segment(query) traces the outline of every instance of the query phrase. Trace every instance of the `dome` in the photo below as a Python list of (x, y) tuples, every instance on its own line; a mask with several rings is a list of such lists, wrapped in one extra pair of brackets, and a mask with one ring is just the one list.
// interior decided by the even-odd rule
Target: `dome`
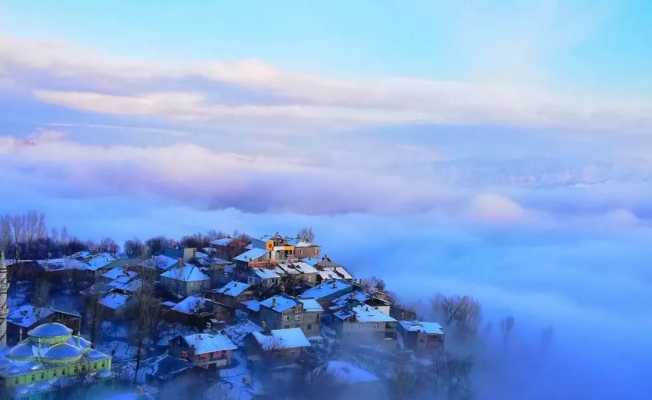
[(28, 359), (34, 357), (32, 345), (26, 342), (23, 342), (13, 347), (9, 352), (7, 356), (12, 359)]
[(70, 359), (76, 359), (81, 358), (82, 354), (81, 350), (69, 344), (62, 343), (53, 346), (45, 353), (44, 358), (49, 361), (66, 361)]
[(68, 336), (72, 334), (72, 330), (64, 325), (60, 323), (48, 323), (40, 325), (33, 329), (28, 332), (28, 336), (39, 338), (48, 338), (53, 337)]

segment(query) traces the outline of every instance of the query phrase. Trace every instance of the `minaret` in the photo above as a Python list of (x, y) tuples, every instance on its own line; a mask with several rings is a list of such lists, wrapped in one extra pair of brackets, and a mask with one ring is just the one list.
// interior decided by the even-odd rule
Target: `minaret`
[(6, 338), (7, 330), (7, 326), (8, 306), (7, 302), (8, 298), (8, 292), (9, 286), (7, 276), (7, 270), (4, 257), (4, 252), (0, 251), (0, 347), (6, 346), (7, 336)]

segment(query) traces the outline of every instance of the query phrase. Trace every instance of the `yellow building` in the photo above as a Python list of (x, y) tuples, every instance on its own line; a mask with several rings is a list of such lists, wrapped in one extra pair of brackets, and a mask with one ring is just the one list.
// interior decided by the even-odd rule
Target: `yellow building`
[(38, 326), (28, 332), (28, 338), (8, 350), (0, 359), (0, 382), (7, 393), (11, 393), (22, 388), (27, 389), (33, 386), (37, 391), (57, 382), (65, 383), (66, 380), (75, 381), (81, 377), (90, 376), (106, 377), (111, 375), (111, 357), (92, 348), (90, 342), (80, 336), (72, 335), (72, 330), (61, 323), (47, 323)]

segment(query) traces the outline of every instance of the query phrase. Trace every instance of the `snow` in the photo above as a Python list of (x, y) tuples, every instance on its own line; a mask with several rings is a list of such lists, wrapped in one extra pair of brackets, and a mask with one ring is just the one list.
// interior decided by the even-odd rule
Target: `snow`
[(62, 343), (53, 346), (46, 352), (44, 357), (48, 359), (54, 360), (58, 360), (72, 358), (76, 358), (81, 357), (82, 351), (78, 348), (66, 343)]
[(223, 247), (229, 245), (232, 240), (232, 238), (226, 237), (225, 238), (217, 239), (213, 241), (210, 242), (211, 245), (217, 246), (221, 246)]
[(345, 361), (332, 360), (328, 362), (325, 368), (325, 372), (329, 374), (338, 384), (353, 384), (360, 383), (375, 382), (379, 380), (377, 376), (370, 372)]
[(248, 250), (241, 254), (235, 257), (234, 256), (234, 260), (242, 262), (247, 262), (256, 260), (262, 257), (268, 253), (265, 249), (257, 248), (253, 248), (249, 250)]
[(198, 267), (189, 263), (187, 263), (182, 266), (169, 270), (160, 275), (166, 278), (188, 282), (202, 281), (211, 279), (207, 275), (202, 272)]
[(360, 305), (353, 307), (351, 311), (354, 315), (356, 320), (361, 323), (389, 322), (396, 322), (396, 320), (380, 311), (370, 306), (364, 305)]
[(258, 300), (253, 299), (249, 300), (240, 302), (249, 310), (255, 312), (259, 312), (260, 310), (260, 303)]
[(172, 310), (182, 313), (187, 314), (193, 314), (197, 312), (202, 309), (205, 304), (211, 300), (205, 298), (197, 296), (188, 296), (180, 302), (175, 305)]
[(159, 269), (165, 271), (169, 270), (171, 268), (176, 265), (179, 261), (178, 259), (174, 258), (164, 255), (157, 255), (159, 256), (154, 256), (151, 261), (154, 266)]
[(352, 290), (352, 285), (346, 282), (339, 280), (331, 280), (333, 281), (328, 281), (307, 290), (302, 293), (300, 297), (303, 298), (314, 298), (318, 300), (324, 298), (342, 293), (347, 292)]
[(96, 271), (110, 264), (116, 260), (117, 258), (108, 253), (101, 253), (92, 257), (86, 261), (87, 269), (92, 271)]
[(271, 335), (267, 335), (260, 332), (253, 332), (252, 334), (257, 342), (261, 347), (265, 351), (271, 350), (288, 349), (310, 347), (311, 345), (300, 328), (290, 328), (288, 329), (271, 330)]
[(129, 296), (127, 295), (115, 292), (110, 292), (104, 296), (100, 299), (99, 303), (108, 308), (115, 310), (119, 309), (125, 306), (129, 300)]
[(442, 328), (440, 324), (435, 322), (409, 321), (404, 320), (399, 322), (402, 328), (409, 332), (418, 332), (431, 335), (443, 335), (444, 333)]
[(16, 308), (12, 309), (7, 317), (8, 321), (15, 325), (25, 328), (29, 328), (38, 322), (48, 317), (54, 313), (52, 309), (44, 307), (36, 307), (30, 304), (26, 304)]
[(246, 283), (235, 281), (231, 281), (221, 288), (213, 290), (216, 293), (218, 293), (233, 297), (237, 297), (238, 296), (248, 289), (249, 289), (250, 285)]
[(72, 334), (72, 330), (64, 325), (56, 322), (47, 323), (40, 325), (33, 329), (28, 332), (28, 335), (35, 337), (47, 337), (66, 336)]
[(300, 241), (294, 246), (297, 247), (309, 247), (316, 246), (313, 243), (305, 241)]
[(229, 351), (236, 350), (237, 346), (226, 336), (221, 334), (213, 334), (202, 333), (198, 334), (189, 335), (182, 337), (188, 346), (193, 348), (195, 354), (203, 354), (221, 351)]
[(294, 299), (286, 295), (276, 295), (271, 297), (260, 302), (260, 305), (273, 310), (273, 311), (281, 313), (286, 311), (300, 304)]
[(324, 311), (320, 304), (315, 300), (313, 299), (299, 299), (300, 302), (303, 303), (303, 307), (305, 311), (310, 312), (322, 312)]
[(261, 332), (262, 328), (251, 321), (247, 319), (236, 324), (227, 326), (225, 329), (225, 334), (235, 343), (240, 346), (242, 346), (247, 335), (254, 332)]
[(274, 271), (269, 269), (261, 268), (252, 268), (251, 271), (259, 278), (263, 280), (270, 279), (275, 279), (280, 278), (280, 275)]
[(122, 267), (115, 267), (101, 275), (107, 279), (114, 280), (120, 278), (129, 280), (136, 277), (137, 273), (133, 271), (129, 271)]
[(335, 299), (331, 302), (330, 310), (338, 310), (343, 308), (350, 303), (363, 303), (369, 299), (369, 295), (362, 291), (357, 290), (352, 292), (351, 292), (341, 296)]

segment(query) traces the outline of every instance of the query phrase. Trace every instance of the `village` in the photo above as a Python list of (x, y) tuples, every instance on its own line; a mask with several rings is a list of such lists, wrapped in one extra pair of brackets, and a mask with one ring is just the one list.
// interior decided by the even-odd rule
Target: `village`
[(280, 398), (407, 398), (413, 386), (433, 385), (433, 391), (465, 392), (467, 374), (465, 364), (446, 352), (447, 334), (442, 321), (422, 320), (412, 308), (401, 305), (380, 279), (355, 277), (351, 268), (331, 259), (316, 242), (311, 229), (304, 229), (297, 236), (275, 234), (260, 238), (242, 234), (227, 235), (189, 247), (187, 243), (132, 243), (121, 252), (82, 250), (66, 256), (34, 260), (4, 260), (0, 272), (1, 332), (6, 345), (0, 352), (0, 383), (6, 398), (31, 398), (35, 395), (70, 390), (123, 387), (135, 390), (143, 398), (160, 398), (164, 387), (167, 398), (263, 399)]

